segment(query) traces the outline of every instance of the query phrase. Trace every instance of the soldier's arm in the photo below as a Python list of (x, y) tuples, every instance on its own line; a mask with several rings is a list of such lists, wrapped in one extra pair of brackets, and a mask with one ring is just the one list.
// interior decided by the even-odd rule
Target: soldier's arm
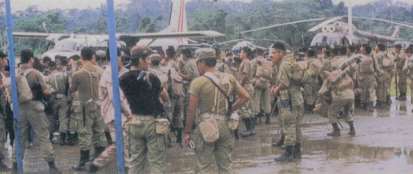
[(79, 79), (78, 80), (78, 76), (75, 72), (75, 74), (73, 74), (70, 87), (70, 94), (71, 94), (75, 93), (78, 89)]
[(232, 110), (231, 112), (238, 110), (239, 108), (249, 101), (251, 97), (250, 96), (245, 88), (243, 88), (233, 77), (233, 82), (232, 82), (235, 87), (235, 90), (238, 96), (236, 101), (235, 102), (232, 106)]

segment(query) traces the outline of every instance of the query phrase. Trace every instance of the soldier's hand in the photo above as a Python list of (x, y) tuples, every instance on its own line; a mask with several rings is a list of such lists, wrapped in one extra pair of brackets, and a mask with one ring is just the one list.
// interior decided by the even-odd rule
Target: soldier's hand
[(276, 96), (277, 95), (278, 95), (279, 90), (279, 86), (273, 86), (271, 89), (272, 94)]

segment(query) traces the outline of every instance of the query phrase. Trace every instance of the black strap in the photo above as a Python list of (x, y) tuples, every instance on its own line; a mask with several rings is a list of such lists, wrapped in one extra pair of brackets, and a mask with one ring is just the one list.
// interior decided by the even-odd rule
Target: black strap
[(227, 116), (230, 116), (232, 111), (232, 104), (234, 103), (232, 103), (230, 98), (220, 86), (211, 78), (205, 75), (202, 75), (212, 82), (212, 84), (218, 88), (218, 89), (224, 96), (227, 99), (228, 103), (228, 109)]

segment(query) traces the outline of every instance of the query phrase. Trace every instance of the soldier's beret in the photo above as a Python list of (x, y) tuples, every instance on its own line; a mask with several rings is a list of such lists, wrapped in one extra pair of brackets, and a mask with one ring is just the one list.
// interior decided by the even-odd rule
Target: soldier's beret
[(212, 59), (217, 59), (216, 53), (214, 49), (210, 48), (200, 48), (198, 49), (197, 49), (195, 53), (195, 58), (196, 56), (197, 61), (205, 59), (214, 58)]

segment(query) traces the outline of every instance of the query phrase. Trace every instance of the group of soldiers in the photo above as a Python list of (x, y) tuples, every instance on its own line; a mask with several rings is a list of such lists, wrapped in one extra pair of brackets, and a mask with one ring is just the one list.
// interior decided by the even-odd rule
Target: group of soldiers
[[(367, 44), (355, 46), (316, 47), (294, 52), (289, 51), (284, 42), (274, 41), (268, 50), (245, 46), (226, 51), (216, 47), (206, 48), (183, 47), (177, 50), (171, 46), (164, 50), (135, 47), (128, 51), (118, 51), (118, 63), (120, 86), (122, 119), (126, 166), (129, 173), (165, 173), (167, 147), (174, 142), (182, 146), (186, 145), (195, 150), (197, 162), (196, 173), (210, 173), (212, 165), (217, 164), (218, 173), (231, 173), (231, 155), (235, 139), (242, 137), (255, 136), (255, 126), (263, 121), (267, 124), (271, 124), (271, 118), (277, 116), (281, 136), (272, 146), (283, 148), (284, 152), (275, 161), (292, 161), (301, 158), (302, 131), (301, 126), (305, 112), (313, 112), (329, 119), (333, 129), (326, 135), (334, 137), (340, 136), (341, 119), (348, 124), (350, 137), (356, 135), (355, 125), (352, 116), (355, 106), (372, 112), (376, 109), (388, 109), (390, 102), (390, 86), (395, 80), (397, 97), (401, 101), (406, 100), (408, 79), (413, 80), (413, 45), (403, 48), (399, 44), (387, 49), (385, 44), (379, 44), (373, 49)], [(37, 60), (30, 49), (22, 50), (16, 77), (20, 107), (20, 118), (14, 121), (14, 125), (20, 132), (20, 146), (23, 158), (28, 139), (33, 136), (38, 144), (44, 159), (48, 162), (50, 173), (61, 173), (55, 164), (55, 156), (52, 143), (63, 145), (79, 145), (80, 149), (79, 163), (72, 170), (95, 172), (113, 160), (116, 147), (113, 143), (116, 139), (115, 134), (111, 70), (108, 57), (105, 51), (96, 51), (92, 48), (85, 47), (81, 50), (81, 54), (67, 58), (57, 56), (53, 62), (49, 59)], [(5, 145), (7, 138), (6, 132), (13, 136), (13, 122), (5, 122), (11, 114), (7, 55), (0, 51), (0, 91), (1, 96), (0, 143), (0, 169), (9, 170), (5, 162), (7, 155)], [(13, 143), (12, 171), (17, 171), (16, 152), (16, 143)]]

